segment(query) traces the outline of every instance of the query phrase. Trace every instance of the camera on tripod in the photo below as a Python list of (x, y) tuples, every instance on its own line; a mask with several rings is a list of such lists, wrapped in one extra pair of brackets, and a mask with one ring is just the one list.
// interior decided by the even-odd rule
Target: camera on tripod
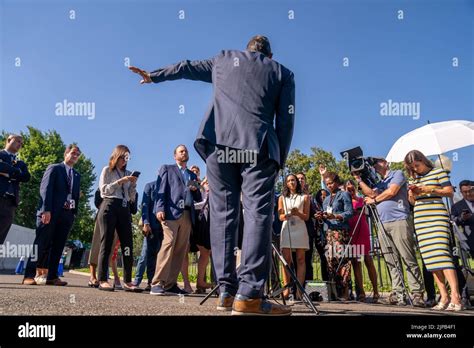
[(379, 183), (380, 179), (375, 170), (374, 165), (377, 161), (377, 159), (370, 157), (363, 157), (363, 152), (360, 146), (341, 152), (341, 156), (345, 159), (349, 167), (349, 171), (353, 174), (359, 175), (362, 181), (366, 184), (371, 188), (373, 188)]

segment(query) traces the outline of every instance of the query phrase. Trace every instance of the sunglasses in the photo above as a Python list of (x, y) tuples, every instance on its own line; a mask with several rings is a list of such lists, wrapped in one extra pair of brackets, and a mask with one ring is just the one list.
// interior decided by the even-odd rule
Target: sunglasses
[(126, 154), (121, 156), (118, 158), (125, 160), (127, 162), (129, 161), (131, 157), (130, 154)]

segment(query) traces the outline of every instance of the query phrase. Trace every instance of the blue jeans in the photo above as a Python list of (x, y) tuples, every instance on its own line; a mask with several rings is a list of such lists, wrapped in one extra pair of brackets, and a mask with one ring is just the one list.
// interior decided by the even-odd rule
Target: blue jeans
[(143, 245), (140, 257), (136, 267), (136, 273), (134, 283), (139, 286), (143, 278), (146, 269), (147, 273), (148, 283), (150, 283), (153, 278), (155, 272), (157, 255), (161, 247), (163, 239), (163, 231), (160, 229), (153, 229), (151, 234), (145, 238), (144, 237)]
[(134, 282), (138, 287), (142, 281), (146, 266), (147, 260), (146, 256), (148, 247), (147, 246), (147, 239), (149, 238), (144, 238), (140, 257), (139, 258), (136, 268), (136, 273), (135, 277)]

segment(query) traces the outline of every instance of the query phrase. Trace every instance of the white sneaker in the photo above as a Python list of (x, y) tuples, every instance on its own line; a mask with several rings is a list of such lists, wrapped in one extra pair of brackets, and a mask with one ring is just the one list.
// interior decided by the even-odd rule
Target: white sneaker
[(44, 275), (40, 275), (42, 276), (38, 276), (34, 278), (37, 285), (45, 285), (46, 283), (47, 277)]

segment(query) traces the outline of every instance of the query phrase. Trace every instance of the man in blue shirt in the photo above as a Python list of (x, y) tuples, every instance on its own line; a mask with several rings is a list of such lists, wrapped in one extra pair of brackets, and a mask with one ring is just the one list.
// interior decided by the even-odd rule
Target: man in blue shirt
[[(401, 170), (390, 170), (388, 162), (382, 158), (377, 158), (374, 167), (382, 179), (373, 189), (363, 182), (359, 175), (354, 175), (365, 197), (366, 204), (375, 204), (386, 234), (386, 239), (381, 236), (379, 230), (379, 240), (385, 260), (391, 275), (392, 285), (392, 293), (389, 299), (389, 304), (406, 305), (406, 299), (403, 290), (403, 281), (397, 269), (394, 259), (395, 257), (401, 269), (402, 259), (406, 268), (408, 283), (413, 295), (412, 302), (414, 306), (424, 307), (423, 295), (424, 289), (421, 273), (416, 257), (414, 231), (410, 216), (410, 206), (408, 200), (408, 195), (406, 178)], [(386, 245), (385, 240), (391, 245)], [(392, 255), (386, 257), (389, 253)]]

